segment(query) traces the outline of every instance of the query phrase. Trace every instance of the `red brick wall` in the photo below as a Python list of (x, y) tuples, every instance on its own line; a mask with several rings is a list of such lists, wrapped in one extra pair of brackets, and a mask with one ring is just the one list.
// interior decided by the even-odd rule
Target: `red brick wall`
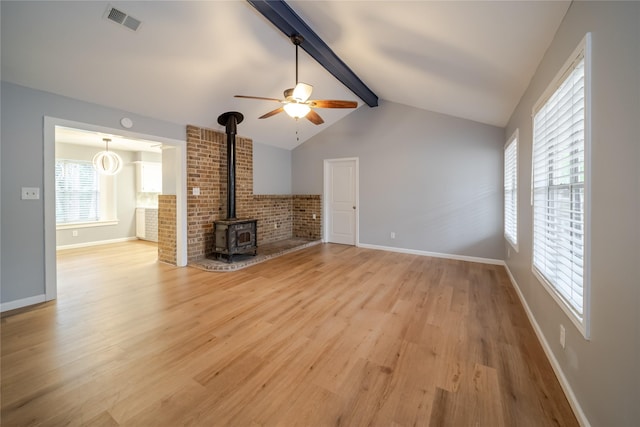
[(177, 210), (176, 199), (176, 195), (158, 195), (158, 260), (164, 262), (174, 265), (177, 265), (177, 236), (176, 232), (177, 220), (176, 214)]
[(322, 217), (322, 204), (320, 195), (292, 195), (293, 207), (293, 237), (304, 238), (315, 240), (320, 240), (322, 237), (321, 231)]
[[(211, 254), (213, 249), (213, 221), (227, 217), (226, 206), (227, 182), (226, 133), (189, 125), (187, 129), (187, 230), (188, 262), (201, 259)], [(253, 195), (253, 144), (251, 139), (236, 137), (236, 218), (258, 218), (258, 246), (265, 243), (293, 237), (320, 239), (321, 210), (320, 196), (260, 195)], [(193, 195), (193, 188), (199, 188), (200, 195)], [(316, 220), (309, 219), (316, 213)]]
[(271, 242), (286, 239), (292, 237), (292, 200), (290, 195), (253, 195), (253, 217), (258, 219), (258, 244)]
[[(221, 204), (221, 197), (227, 197), (221, 194), (220, 179), (220, 172), (222, 168), (220, 152), (222, 147), (225, 143), (225, 134), (212, 130), (204, 129), (189, 125), (187, 130), (187, 243), (188, 261), (204, 258), (210, 252), (213, 245), (213, 221), (218, 219), (223, 208)], [(199, 188), (200, 194), (195, 196), (192, 189)]]

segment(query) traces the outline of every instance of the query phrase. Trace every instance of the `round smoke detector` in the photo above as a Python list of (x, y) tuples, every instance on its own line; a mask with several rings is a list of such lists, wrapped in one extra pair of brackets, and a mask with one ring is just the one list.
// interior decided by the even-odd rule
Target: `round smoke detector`
[(132, 127), (133, 125), (133, 123), (131, 119), (127, 117), (123, 117), (120, 122), (123, 127), (128, 129)]

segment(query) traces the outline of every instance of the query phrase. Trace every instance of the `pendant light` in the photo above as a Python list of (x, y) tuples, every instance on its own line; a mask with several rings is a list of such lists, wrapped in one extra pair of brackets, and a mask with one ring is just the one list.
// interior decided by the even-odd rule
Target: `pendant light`
[(98, 173), (105, 175), (117, 175), (121, 170), (123, 165), (123, 161), (117, 153), (109, 151), (108, 143), (112, 140), (108, 138), (103, 138), (105, 145), (105, 151), (98, 152), (93, 158), (93, 166)]

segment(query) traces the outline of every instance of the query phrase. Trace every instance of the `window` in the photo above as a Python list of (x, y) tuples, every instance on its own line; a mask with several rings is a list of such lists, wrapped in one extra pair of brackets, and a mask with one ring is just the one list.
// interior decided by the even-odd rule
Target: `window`
[(589, 39), (587, 35), (542, 99), (534, 106), (533, 117), (532, 196), (533, 206), (533, 272), (584, 335), (588, 338), (588, 254), (587, 199), (589, 118), (588, 113), (588, 83), (589, 79), (588, 58)]
[(92, 162), (85, 160), (57, 159), (55, 163), (55, 181), (56, 229), (103, 226), (114, 225), (118, 223), (117, 210), (116, 177), (97, 173), (94, 168)]
[(517, 188), (518, 184), (517, 179), (518, 147), (518, 129), (508, 141), (504, 150), (504, 231), (505, 237), (509, 243), (513, 246), (516, 251), (518, 250), (517, 229), (517, 213), (518, 207), (517, 198)]
[(91, 222), (96, 222), (100, 220), (100, 196), (98, 175), (91, 162), (76, 160), (69, 160), (57, 159), (55, 163), (56, 193), (56, 223), (61, 224)]

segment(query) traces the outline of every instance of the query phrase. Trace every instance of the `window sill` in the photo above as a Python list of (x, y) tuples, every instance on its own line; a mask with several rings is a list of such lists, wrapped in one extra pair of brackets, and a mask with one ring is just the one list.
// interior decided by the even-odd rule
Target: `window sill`
[(519, 253), (519, 246), (518, 244), (514, 244), (510, 238), (505, 235), (504, 237), (507, 243), (514, 249), (516, 253)]
[(533, 265), (532, 270), (533, 274), (538, 281), (558, 305), (560, 309), (564, 312), (569, 319), (581, 333), (585, 340), (589, 341), (590, 339), (588, 324), (588, 314), (585, 310), (583, 317), (579, 317), (569, 306), (564, 299), (559, 293)]
[(120, 221), (116, 219), (116, 220), (101, 221), (89, 222), (75, 223), (71, 223), (56, 225), (56, 230), (76, 229), (79, 228), (87, 228), (117, 225)]

